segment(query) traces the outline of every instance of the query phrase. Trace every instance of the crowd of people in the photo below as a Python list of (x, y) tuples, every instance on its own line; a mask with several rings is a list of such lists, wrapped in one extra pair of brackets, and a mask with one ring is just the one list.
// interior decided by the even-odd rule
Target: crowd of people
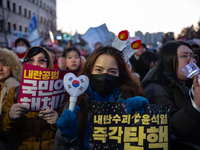
[[(105, 45), (96, 42), (94, 50), (88, 57), (84, 57), (76, 45), (71, 46), (65, 49), (61, 57), (57, 58), (54, 49), (45, 45), (30, 47), (30, 43), (26, 39), (20, 38), (15, 41), (16, 51), (10, 50), (6, 48), (0, 48), (0, 149), (41, 150), (89, 149), (89, 144), (91, 101), (110, 102), (125, 102), (129, 114), (136, 112), (144, 112), (145, 105), (154, 104), (170, 107), (170, 139), (173, 143), (180, 142), (196, 147), (200, 146), (200, 87), (198, 84), (198, 75), (195, 75), (194, 79), (188, 79), (184, 74), (182, 70), (186, 65), (192, 62), (197, 64), (200, 68), (200, 63), (198, 59), (200, 55), (200, 46), (191, 40), (186, 42), (173, 40), (166, 42), (158, 51), (149, 49), (143, 42), (141, 46), (128, 62), (124, 60), (123, 56), (117, 48), (109, 45)], [(17, 102), (19, 92), (23, 66), (24, 64), (28, 64), (44, 68), (59, 70), (77, 71), (77, 76), (84, 75), (89, 78), (89, 85), (86, 91), (78, 97), (76, 105), (73, 112), (69, 110), (69, 96), (59, 109), (49, 109), (38, 112), (31, 112), (29, 106)], [(192, 99), (188, 93), (192, 85), (194, 86), (194, 95)]]

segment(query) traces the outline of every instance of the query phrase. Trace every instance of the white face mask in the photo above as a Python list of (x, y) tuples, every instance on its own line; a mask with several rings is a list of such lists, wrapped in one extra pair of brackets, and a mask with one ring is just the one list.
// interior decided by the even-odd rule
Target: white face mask
[(20, 54), (21, 54), (27, 51), (27, 48), (23, 46), (18, 46), (16, 49), (17, 53)]

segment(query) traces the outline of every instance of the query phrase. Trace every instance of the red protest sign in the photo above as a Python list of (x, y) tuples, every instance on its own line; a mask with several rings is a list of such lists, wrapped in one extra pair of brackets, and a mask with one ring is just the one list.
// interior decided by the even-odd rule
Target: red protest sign
[(63, 82), (63, 78), (66, 73), (71, 72), (69, 71), (57, 70), (45, 68), (43, 68), (36, 66), (28, 64), (24, 64), (21, 83), (20, 88), (18, 100), (18, 103), (21, 103), (30, 106), (30, 110), (33, 111), (38, 112), (42, 110), (51, 109), (55, 109), (59, 107), (63, 104), (64, 100), (65, 97), (67, 93), (64, 87)]

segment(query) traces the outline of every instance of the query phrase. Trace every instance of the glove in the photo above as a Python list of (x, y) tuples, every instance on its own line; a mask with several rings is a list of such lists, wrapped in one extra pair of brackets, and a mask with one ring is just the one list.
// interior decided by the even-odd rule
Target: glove
[(58, 121), (59, 116), (57, 112), (55, 110), (51, 109), (46, 109), (48, 110), (40, 111), (38, 116), (42, 118), (47, 121), (47, 123), (51, 124), (52, 125), (56, 124), (57, 119)]
[(62, 112), (62, 114), (56, 123), (58, 129), (60, 129), (61, 134), (70, 141), (71, 140), (76, 137), (78, 128), (78, 120), (77, 113), (80, 109), (79, 105), (74, 107), (74, 112), (72, 112), (68, 109), (67, 108), (63, 114)]
[(135, 96), (137, 97), (128, 98), (125, 102), (125, 100), (121, 98), (117, 101), (119, 102), (123, 102), (126, 103), (127, 108), (127, 112), (130, 114), (133, 112), (131, 111), (136, 111), (141, 114), (145, 113), (144, 112), (144, 105), (149, 104), (148, 100), (146, 98), (139, 96)]
[(19, 103), (16, 103), (15, 105), (14, 103), (10, 109), (9, 113), (8, 114), (11, 121), (17, 120), (20, 119), (23, 114), (27, 114), (29, 111), (30, 113), (29, 106)]

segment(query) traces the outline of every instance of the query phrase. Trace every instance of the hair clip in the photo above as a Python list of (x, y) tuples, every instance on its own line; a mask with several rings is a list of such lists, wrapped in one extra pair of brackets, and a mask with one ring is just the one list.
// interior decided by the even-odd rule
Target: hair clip
[(124, 45), (125, 44), (127, 39), (128, 39), (129, 35), (129, 34), (127, 30), (122, 30), (124, 31), (119, 32), (118, 36), (115, 37), (113, 42), (111, 46), (114, 47), (120, 51), (122, 51), (122, 49)]
[(119, 32), (118, 36), (115, 37), (111, 45), (113, 47), (114, 47), (120, 51), (122, 51), (123, 55), (124, 58), (127, 63), (131, 57), (137, 50), (138, 49), (141, 47), (141, 40), (133, 40), (135, 41), (126, 40), (129, 38), (129, 34), (127, 30), (122, 30), (124, 31)]
[(132, 44), (127, 45), (127, 47), (123, 49), (123, 56), (125, 60), (125, 62), (128, 62), (131, 57), (137, 50), (138, 49), (141, 47), (141, 40), (136, 40), (131, 43)]

